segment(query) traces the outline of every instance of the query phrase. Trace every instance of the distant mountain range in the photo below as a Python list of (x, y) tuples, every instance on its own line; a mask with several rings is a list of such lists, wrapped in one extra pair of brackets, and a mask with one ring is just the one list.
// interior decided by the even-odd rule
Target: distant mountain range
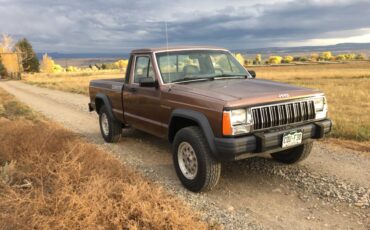
[[(54, 59), (108, 59), (127, 59), (129, 55), (129, 53), (66, 53), (52, 52), (47, 54)], [(36, 53), (37, 57), (42, 60), (42, 56), (45, 54), (43, 53)]]
[[(370, 55), (370, 43), (339, 43), (341, 44), (322, 46), (310, 46), (288, 47), (272, 47), (264, 48), (242, 49), (236, 49), (231, 51), (251, 55), (258, 54), (267, 55), (274, 54), (278, 55), (289, 54), (293, 55), (296, 54), (302, 54), (316, 52), (330, 51), (334, 53), (357, 52), (363, 52)], [(55, 59), (127, 59), (130, 53), (64, 53), (52, 52), (47, 54)], [(43, 53), (37, 53), (38, 58), (42, 60)]]
[(288, 47), (274, 47), (262, 48), (248, 49), (244, 49), (236, 50), (236, 52), (244, 53), (249, 54), (287, 54), (304, 53), (321, 52), (326, 51), (330, 51), (334, 53), (351, 52), (361, 52), (370, 53), (370, 43), (339, 43), (341, 44), (322, 46), (310, 46)]

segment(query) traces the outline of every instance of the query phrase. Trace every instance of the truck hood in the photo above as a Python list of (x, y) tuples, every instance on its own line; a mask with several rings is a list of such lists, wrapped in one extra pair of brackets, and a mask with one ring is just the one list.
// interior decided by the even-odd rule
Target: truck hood
[(205, 81), (195, 82), (183, 84), (174, 84), (172, 89), (175, 89), (220, 100), (225, 101), (225, 105), (231, 107), (252, 104), (258, 104), (275, 101), (281, 101), (321, 94), (319, 91), (315, 90), (291, 85), (267, 80), (255, 79), (221, 79), (223, 80)]

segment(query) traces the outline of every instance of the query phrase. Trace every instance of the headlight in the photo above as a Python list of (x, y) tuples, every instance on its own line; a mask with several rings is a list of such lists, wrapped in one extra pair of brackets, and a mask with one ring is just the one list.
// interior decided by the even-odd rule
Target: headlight
[(232, 110), (231, 113), (231, 125), (237, 125), (244, 124), (246, 121), (246, 110), (244, 109), (238, 109), (236, 110)]
[(249, 109), (236, 109), (238, 110), (224, 111), (223, 114), (222, 129), (223, 135), (227, 136), (236, 135), (242, 134), (250, 132), (251, 125), (252, 123), (252, 119), (251, 110)]
[(323, 111), (325, 103), (325, 97), (318, 97), (320, 98), (315, 98), (314, 101), (315, 111)]
[(314, 99), (315, 114), (315, 119), (323, 119), (327, 117), (328, 108), (326, 98), (324, 97), (319, 97)]

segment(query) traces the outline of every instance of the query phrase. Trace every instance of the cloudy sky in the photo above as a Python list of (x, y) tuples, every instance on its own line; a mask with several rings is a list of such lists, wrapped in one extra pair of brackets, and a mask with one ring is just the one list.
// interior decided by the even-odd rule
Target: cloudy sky
[(324, 45), (345, 42), (370, 42), (370, 0), (253, 0), (188, 0), (184, 1), (176, 0), (100, 0), (0, 0), (0, 33), (6, 33), (11, 35), (16, 39), (23, 37), (29, 38), (37, 52), (63, 52), (67, 53), (126, 52), (134, 48), (166, 46), (165, 23), (167, 21), (169, 44), (205, 44), (222, 46), (230, 49), (253, 48), (277, 46)]

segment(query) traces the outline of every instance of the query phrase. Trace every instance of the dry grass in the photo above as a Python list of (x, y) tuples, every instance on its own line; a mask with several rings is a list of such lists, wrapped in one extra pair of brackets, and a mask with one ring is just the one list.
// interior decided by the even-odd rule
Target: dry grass
[(369, 152), (370, 154), (370, 141), (365, 141), (361, 142), (350, 140), (341, 139), (337, 138), (329, 138), (321, 140), (325, 143), (337, 145), (350, 149), (352, 149), (360, 152), (365, 156), (370, 157)]
[[(131, 170), (123, 166), (118, 159), (100, 150), (94, 145), (86, 143), (77, 136), (55, 125), (41, 121), (36, 124), (32, 121), (13, 115), (14, 120), (0, 119), (0, 229), (202, 229), (211, 228), (206, 223), (202, 222), (194, 212), (182, 202), (175, 199), (158, 186), (146, 180)], [(3, 103), (13, 99), (0, 90)]]
[(37, 121), (41, 118), (40, 117), (35, 115), (35, 114), (30, 108), (15, 100), (13, 96), (0, 89), (0, 118), (13, 120), (21, 117), (30, 120)]
[(299, 80), (306, 80), (324, 78), (344, 78), (348, 77), (369, 76), (370, 74), (370, 61), (358, 61), (354, 62), (350, 62), (341, 64), (314, 64), (278, 66), (247, 66), (248, 69), (256, 70), (257, 74), (257, 77), (281, 81), (282, 80), (290, 80), (294, 79)]
[(98, 73), (90, 72), (86, 73), (73, 73), (51, 74), (29, 74), (24, 76), (24, 81), (32, 85), (69, 92), (81, 94), (88, 95), (88, 86), (90, 81), (96, 79), (124, 78), (124, 73), (116, 72)]
[(294, 66), (258, 67), (249, 67), (256, 71), (259, 78), (276, 80), (307, 87), (320, 89), (326, 94), (329, 105), (329, 116), (334, 122), (334, 127), (331, 137), (349, 140), (360, 141), (364, 144), (370, 146), (370, 62), (352, 62), (347, 64), (337, 64)]

